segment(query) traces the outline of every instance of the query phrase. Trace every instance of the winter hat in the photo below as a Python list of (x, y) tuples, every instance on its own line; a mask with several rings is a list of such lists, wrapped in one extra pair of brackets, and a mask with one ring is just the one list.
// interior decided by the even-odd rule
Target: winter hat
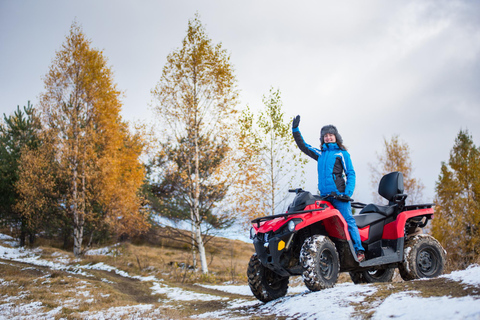
[(325, 142), (324, 143), (324, 138), (325, 134), (329, 133), (335, 135), (337, 143), (342, 144), (343, 144), (343, 140), (336, 127), (332, 125), (327, 125), (323, 127), (322, 128), (320, 134), (320, 139), (322, 146)]

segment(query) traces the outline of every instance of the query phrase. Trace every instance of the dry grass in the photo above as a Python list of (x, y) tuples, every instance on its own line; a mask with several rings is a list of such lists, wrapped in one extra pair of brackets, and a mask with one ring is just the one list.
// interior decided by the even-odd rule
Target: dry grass
[[(23, 263), (11, 262), (0, 264), (0, 273), (3, 279), (0, 289), (1, 303), (13, 302), (16, 306), (25, 306), (33, 301), (41, 303), (43, 312), (47, 312), (58, 308), (62, 308), (55, 316), (71, 319), (77, 319), (82, 312), (97, 312), (111, 308), (143, 304), (153, 304), (156, 308), (163, 309), (159, 301), (159, 296), (151, 295), (151, 283), (120, 277), (108, 272), (100, 271), (93, 271), (89, 272), (92, 276), (88, 277), (73, 274), (63, 271), (56, 271), (40, 267), (33, 267)], [(177, 311), (170, 309), (164, 309), (170, 318), (176, 318)], [(181, 314), (178, 318), (182, 318)]]
[[(100, 270), (86, 270), (89, 276), (73, 273), (69, 270), (56, 270), (3, 259), (0, 263), (0, 309), (8, 314), (21, 317), (22, 313), (18, 310), (28, 308), (34, 302), (42, 306), (33, 313), (43, 315), (51, 311), (55, 313), (55, 318), (80, 319), (88, 315), (95, 318), (96, 312), (100, 318), (105, 310), (115, 311), (127, 306), (135, 308), (148, 307), (147, 310), (129, 311), (130, 316), (136, 312), (142, 317), (177, 319), (183, 319), (189, 315), (216, 310), (223, 307), (226, 302), (212, 302), (204, 303), (200, 301), (184, 302), (176, 307), (177, 302), (166, 299), (164, 295), (152, 293), (152, 282), (122, 277), (114, 273)], [(41, 245), (38, 250), (42, 260), (51, 261), (62, 261), (74, 269), (75, 265), (103, 263), (124, 271), (132, 275), (154, 276), (173, 286), (183, 287), (189, 290), (218, 295), (229, 295), (221, 292), (205, 292), (210, 290), (191, 284), (196, 283), (215, 283), (232, 282), (246, 284), (246, 270), (250, 256), (253, 252), (253, 245), (243, 242), (217, 238), (208, 243), (206, 247), (210, 273), (206, 276), (184, 266), (192, 265), (192, 255), (188, 246), (154, 236), (157, 241), (153, 243), (138, 239), (131, 243), (111, 244), (112, 252), (108, 255), (87, 255), (81, 259), (76, 259), (71, 252), (59, 249), (58, 244), (40, 240)], [(114, 318), (130, 318), (120, 314)]]
[[(174, 281), (185, 283), (201, 282), (214, 283), (222, 283), (227, 281), (246, 284), (247, 279), (246, 272), (249, 260), (254, 251), (253, 244), (237, 240), (233, 240), (217, 237), (207, 242), (206, 247), (205, 246), (209, 273), (208, 277), (203, 275), (190, 269), (193, 264), (191, 248), (186, 238), (184, 242), (174, 241), (167, 237), (168, 229), (162, 228), (152, 228), (147, 236), (142, 239), (134, 239), (133, 243), (137, 244), (136, 248), (132, 253), (128, 248), (124, 253), (129, 261), (134, 260), (137, 268), (136, 271), (149, 270), (155, 270), (162, 273), (168, 273)], [(197, 268), (200, 269), (200, 263), (197, 258)]]
[[(192, 254), (190, 250), (182, 250), (165, 247), (152, 247), (144, 245), (134, 245), (130, 243), (123, 243), (115, 247), (115, 253), (110, 256), (85, 256), (81, 263), (83, 264), (104, 262), (104, 263), (126, 271), (133, 274), (144, 275), (161, 275), (162, 278), (168, 278), (171, 282), (190, 283), (198, 282), (213, 283), (222, 283), (227, 281), (246, 284), (246, 270), (250, 257), (253, 252), (249, 244), (239, 242), (234, 244), (226, 244), (221, 246), (225, 248), (225, 251), (219, 250), (215, 253), (208, 251), (207, 260), (208, 259), (209, 274), (205, 275), (190, 268), (192, 264)], [(241, 252), (235, 246), (245, 251)]]

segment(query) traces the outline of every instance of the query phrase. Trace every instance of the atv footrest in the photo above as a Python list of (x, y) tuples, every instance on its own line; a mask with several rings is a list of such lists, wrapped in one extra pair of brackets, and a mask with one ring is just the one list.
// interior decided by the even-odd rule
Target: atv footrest
[(396, 255), (398, 254), (390, 254), (386, 256), (383, 256), (363, 261), (359, 263), (360, 267), (367, 267), (383, 265), (394, 263), (397, 263), (402, 261), (402, 254)]
[(360, 267), (366, 267), (382, 265), (396, 263), (403, 261), (403, 249), (404, 241), (402, 237), (393, 243), (391, 241), (389, 244), (388, 240), (384, 240), (382, 244), (378, 249), (377, 254), (381, 255), (376, 257), (372, 257), (367, 250), (367, 259), (359, 263)]

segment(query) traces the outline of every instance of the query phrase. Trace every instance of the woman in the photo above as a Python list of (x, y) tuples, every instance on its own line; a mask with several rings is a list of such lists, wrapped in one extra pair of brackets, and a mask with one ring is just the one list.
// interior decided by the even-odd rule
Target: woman
[[(329, 125), (322, 127), (320, 135), (321, 149), (314, 148), (304, 141), (299, 129), (300, 116), (298, 114), (294, 119), (292, 125), (292, 130), (294, 138), (300, 150), (310, 157), (317, 161), (318, 179), (318, 188), (321, 196), (326, 196), (334, 192), (344, 197), (343, 201), (331, 198), (329, 200), (336, 209), (342, 214), (348, 225), (348, 230), (351, 236), (359, 263), (365, 259), (364, 251), (357, 226), (352, 214), (351, 206), (348, 200), (353, 194), (355, 183), (355, 172), (349, 154), (343, 144), (343, 140), (335, 126)], [(346, 175), (347, 180), (345, 183), (344, 174)]]

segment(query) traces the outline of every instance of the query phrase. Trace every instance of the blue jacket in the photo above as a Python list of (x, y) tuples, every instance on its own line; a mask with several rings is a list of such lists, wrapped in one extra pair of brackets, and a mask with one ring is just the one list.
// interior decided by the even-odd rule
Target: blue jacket
[(294, 138), (300, 150), (312, 158), (317, 161), (318, 181), (318, 189), (323, 197), (324, 196), (336, 191), (337, 194), (344, 194), (350, 197), (353, 195), (356, 180), (355, 173), (349, 153), (345, 150), (343, 150), (335, 143), (324, 144), (321, 150), (313, 147), (306, 143), (303, 138), (298, 127), (292, 130)]

